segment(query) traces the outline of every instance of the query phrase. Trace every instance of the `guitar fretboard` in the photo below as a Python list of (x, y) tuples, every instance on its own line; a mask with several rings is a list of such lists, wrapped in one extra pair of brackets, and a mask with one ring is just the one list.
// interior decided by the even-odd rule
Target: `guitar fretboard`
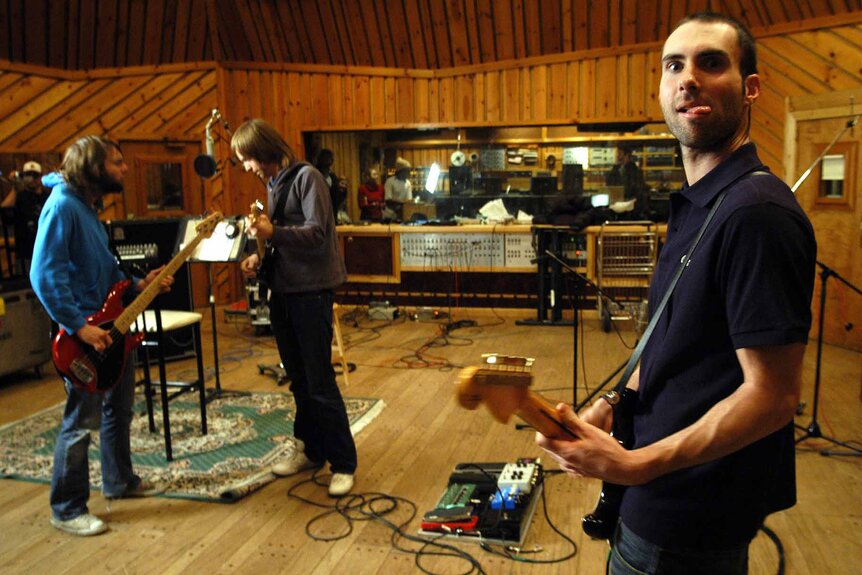
[(117, 318), (114, 322), (114, 327), (120, 334), (125, 334), (136, 319), (150, 304), (160, 291), (162, 282), (168, 275), (173, 275), (191, 254), (200, 242), (211, 235), (216, 225), (222, 218), (222, 214), (218, 211), (209, 216), (197, 226), (198, 235), (190, 242), (166, 264), (163, 270), (146, 287), (137, 297)]

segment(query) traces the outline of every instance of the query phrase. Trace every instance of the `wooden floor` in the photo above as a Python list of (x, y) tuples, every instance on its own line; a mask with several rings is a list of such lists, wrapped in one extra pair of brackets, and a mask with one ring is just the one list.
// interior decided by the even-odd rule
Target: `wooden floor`
[[(0, 573), (246, 573), (381, 574), (419, 573), (412, 555), (392, 549), (389, 528), (371, 521), (354, 521), (350, 535), (335, 542), (313, 541), (306, 533), (306, 525), (324, 509), (287, 497), (294, 478), (279, 480), (232, 505), (159, 498), (115, 502), (109, 512), (101, 495), (93, 493), (90, 510), (110, 522), (110, 532), (90, 539), (67, 536), (50, 528), (47, 485), (0, 479)], [(477, 326), (458, 328), (442, 339), (439, 323), (397, 320), (393, 323), (342, 320), (350, 361), (358, 364), (345, 395), (382, 398), (388, 406), (356, 439), (359, 456), (356, 491), (385, 493), (415, 502), (420, 514), (434, 506), (455, 463), (506, 460), (541, 455), (530, 432), (494, 422), (486, 411), (467, 412), (453, 402), (454, 380), (459, 367), (477, 363), (482, 353), (497, 352), (536, 357), (535, 386), (550, 398), (572, 401), (572, 328), (516, 325), (515, 319), (531, 317), (531, 312), (454, 310), (453, 321), (472, 320)], [(804, 441), (798, 453), (799, 503), (794, 509), (769, 517), (767, 524), (782, 540), (789, 574), (862, 573), (862, 459), (854, 457), (822, 457), (816, 449), (829, 445), (821, 439)], [(562, 564), (528, 565), (492, 555), (469, 543), (458, 543), (490, 574), (603, 573), (607, 544), (585, 538), (579, 526), (581, 516), (593, 508), (599, 482), (555, 476), (546, 483), (548, 513), (555, 526), (577, 542), (577, 555)], [(824, 434), (847, 440), (862, 440), (861, 354), (825, 345), (818, 419)], [(257, 365), (277, 363), (272, 338), (257, 335), (241, 321), (218, 323), (222, 386), (233, 390), (288, 391), (258, 372)], [(578, 381), (594, 387), (624, 361), (634, 340), (632, 332), (604, 334), (594, 319), (585, 319), (579, 336)], [(0, 379), (0, 424), (11, 422), (63, 400), (61, 387), (49, 368), (44, 379), (17, 376)], [(567, 555), (572, 548), (550, 528), (540, 506), (524, 546), (543, 550), (523, 557), (546, 561)], [(761, 533), (752, 547), (751, 574), (776, 574), (779, 559), (774, 545)], [(797, 422), (806, 427), (811, 420), (816, 345), (810, 345), (806, 360), (804, 399), (808, 404)], [(435, 573), (465, 573), (470, 565), (452, 558), (424, 557), (421, 564)], [(341, 520), (329, 519), (310, 526), (317, 536), (333, 536), (348, 529)], [(324, 505), (332, 505), (323, 488), (304, 488), (301, 493)], [(410, 512), (404, 504), (387, 518), (396, 524), (407, 520)], [(212, 366), (210, 325), (205, 324), (206, 364)], [(188, 361), (171, 363), (170, 371), (192, 369)], [(412, 519), (405, 530), (415, 534), (419, 519)], [(403, 542), (413, 550), (418, 544)]]

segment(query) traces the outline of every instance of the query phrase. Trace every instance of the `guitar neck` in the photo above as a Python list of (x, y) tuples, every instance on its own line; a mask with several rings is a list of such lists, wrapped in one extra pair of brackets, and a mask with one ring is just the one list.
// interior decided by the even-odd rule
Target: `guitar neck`
[(266, 240), (265, 240), (257, 236), (256, 240), (257, 248), (257, 252), (261, 262), (266, 252)]
[(149, 305), (160, 292), (162, 282), (168, 275), (173, 275), (192, 253), (200, 242), (206, 237), (204, 232), (201, 232), (167, 263), (164, 268), (145, 288), (136, 298), (118, 317), (114, 322), (114, 327), (120, 334), (125, 334), (140, 314), (144, 312)]
[(557, 439), (576, 439), (575, 434), (567, 427), (554, 407), (548, 401), (534, 393), (529, 392), (526, 398), (520, 405), (517, 412), (521, 418), (547, 437)]

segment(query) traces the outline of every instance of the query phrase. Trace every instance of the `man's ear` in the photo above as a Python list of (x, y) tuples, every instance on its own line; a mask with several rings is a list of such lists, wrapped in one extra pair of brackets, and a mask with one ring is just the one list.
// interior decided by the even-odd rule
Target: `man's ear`
[(754, 101), (760, 96), (760, 82), (759, 75), (755, 74), (751, 74), (744, 79), (744, 96), (749, 105), (753, 105)]

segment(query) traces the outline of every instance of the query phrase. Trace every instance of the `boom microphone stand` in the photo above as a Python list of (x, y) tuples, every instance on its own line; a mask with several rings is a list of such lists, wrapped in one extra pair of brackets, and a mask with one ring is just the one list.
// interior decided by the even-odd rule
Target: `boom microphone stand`
[(822, 434), (820, 427), (817, 421), (822, 354), (824, 317), (827, 283), (829, 277), (834, 277), (843, 283), (858, 294), (862, 295), (862, 291), (850, 283), (818, 259), (817, 264), (821, 269), (820, 273), (821, 283), (818, 328), (817, 348), (812, 417), (810, 424), (806, 427), (795, 424), (795, 426), (805, 432), (801, 437), (797, 438), (795, 443), (798, 444), (810, 438), (820, 438), (850, 450), (850, 452), (841, 452), (822, 450), (820, 455), (862, 456), (862, 449), (850, 444)]

